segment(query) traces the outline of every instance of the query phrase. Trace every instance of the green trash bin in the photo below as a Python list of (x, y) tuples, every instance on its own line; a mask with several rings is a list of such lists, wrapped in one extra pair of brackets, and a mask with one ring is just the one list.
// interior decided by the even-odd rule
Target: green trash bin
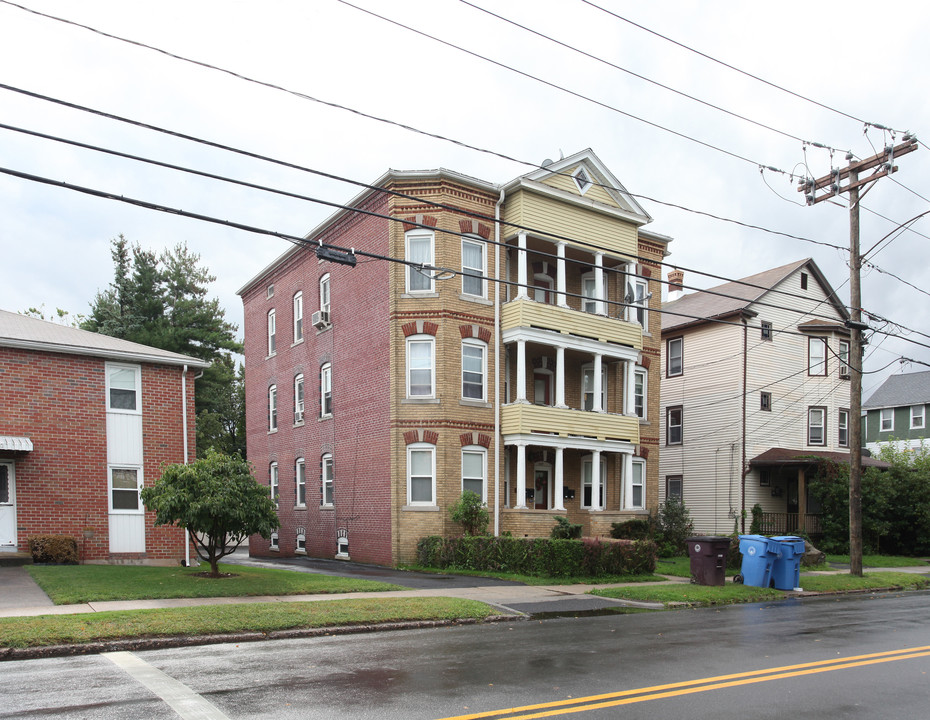
[(727, 556), (731, 539), (726, 536), (694, 536), (687, 539), (690, 560), (691, 582), (696, 584), (714, 586), (721, 586), (725, 584)]

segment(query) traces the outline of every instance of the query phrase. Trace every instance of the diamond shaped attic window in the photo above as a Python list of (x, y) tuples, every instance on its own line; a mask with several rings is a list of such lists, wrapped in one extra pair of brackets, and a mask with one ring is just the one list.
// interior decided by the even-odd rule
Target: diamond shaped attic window
[(584, 168), (581, 168), (573, 174), (573, 178), (580, 193), (583, 195), (592, 184)]

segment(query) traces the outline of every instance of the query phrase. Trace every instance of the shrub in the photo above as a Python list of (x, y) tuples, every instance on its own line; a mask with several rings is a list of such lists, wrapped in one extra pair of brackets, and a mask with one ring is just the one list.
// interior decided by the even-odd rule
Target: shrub
[(656, 534), (656, 543), (661, 550), (670, 551), (672, 555), (683, 555), (687, 553), (687, 538), (693, 534), (693, 523), (690, 517), (690, 513), (681, 499), (670, 497), (660, 506)]
[(611, 537), (615, 539), (624, 539), (639, 540), (653, 538), (656, 528), (656, 520), (651, 516), (647, 519), (634, 519), (622, 522), (612, 523)]
[(453, 521), (462, 525), (465, 535), (472, 536), (485, 534), (490, 520), (488, 511), (478, 494), (472, 491), (467, 490), (462, 492), (460, 499), (450, 509), (450, 514)]
[(757, 535), (762, 534), (763, 513), (764, 513), (762, 506), (758, 502), (751, 508), (752, 519), (749, 534), (753, 534)]
[(560, 516), (555, 516), (556, 525), (551, 529), (550, 537), (554, 539), (577, 539), (581, 537), (582, 528), (581, 524), (571, 524), (567, 518)]
[(59, 564), (78, 564), (78, 550), (77, 541), (72, 537), (64, 535), (37, 535), (29, 539), (29, 545), (34, 563)]

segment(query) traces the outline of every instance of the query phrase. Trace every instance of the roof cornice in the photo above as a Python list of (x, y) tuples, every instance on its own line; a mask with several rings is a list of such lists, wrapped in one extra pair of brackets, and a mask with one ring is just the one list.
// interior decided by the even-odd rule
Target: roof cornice
[(7, 347), (17, 349), (97, 357), (112, 360), (143, 362), (155, 364), (201, 368), (209, 367), (210, 363), (196, 358), (179, 355), (173, 357), (149, 353), (84, 347), (45, 341), (34, 341), (6, 338), (0, 338), (0, 347)]

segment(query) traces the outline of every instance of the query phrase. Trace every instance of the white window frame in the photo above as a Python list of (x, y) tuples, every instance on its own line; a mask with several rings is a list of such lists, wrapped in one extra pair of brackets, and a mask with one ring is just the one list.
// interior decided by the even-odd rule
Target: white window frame
[[(594, 411), (595, 409), (593, 394), (593, 363), (587, 363), (582, 366), (582, 379), (581, 386), (582, 410)], [(607, 404), (608, 392), (607, 387), (608, 377), (607, 364), (602, 362), (601, 373), (602, 374), (601, 381), (600, 408), (602, 412), (607, 412)], [(591, 377), (592, 388), (589, 394), (586, 388), (586, 378)], [(587, 406), (587, 396), (591, 395), (592, 401), (590, 410)]]
[[(882, 408), (879, 413), (880, 417), (880, 425), (879, 432), (890, 432), (894, 431), (894, 408)], [(886, 428), (886, 420), (888, 421)]]
[[(683, 375), (683, 337), (667, 339), (666, 348), (666, 377), (677, 377)], [(677, 371), (673, 367), (673, 359), (677, 359)], [(673, 353), (673, 348), (677, 346), (677, 353)]]
[(849, 411), (846, 409), (840, 409), (838, 412), (838, 446), (840, 447), (849, 448), (849, 426), (848, 422), (849, 416)]
[[(581, 490), (580, 505), (581, 509), (590, 509), (594, 506), (589, 502), (585, 503), (585, 488), (588, 488), (593, 501), (593, 454), (589, 454), (582, 457), (581, 468)], [(605, 509), (606, 505), (607, 465), (605, 454), (601, 454), (600, 459), (601, 485), (600, 483), (600, 509)]]
[[(108, 466), (108, 497), (109, 513), (113, 514), (130, 515), (139, 515), (144, 514), (145, 510), (140, 494), (143, 486), (143, 469), (141, 466), (129, 464), (121, 464), (117, 465)], [(129, 488), (114, 488), (113, 483), (113, 477), (114, 471), (123, 472), (131, 472), (135, 473), (136, 485), (134, 493), (136, 500), (136, 508), (115, 508), (113, 502), (114, 492), (130, 494), (134, 491)]]
[[(141, 366), (118, 363), (106, 363), (106, 402), (107, 412), (121, 414), (138, 415), (142, 414), (141, 391)], [(113, 380), (113, 373), (133, 372), (133, 391), (135, 395), (134, 408), (122, 408), (114, 407), (112, 403), (112, 390), (118, 390), (127, 391), (128, 387), (114, 387)]]
[(298, 291), (293, 298), (293, 319), (294, 323), (293, 328), (293, 341), (295, 344), (303, 341), (303, 302), (302, 291)]
[[(487, 398), (487, 345), (483, 341), (472, 339), (466, 339), (462, 341), (461, 357), (462, 369), (462, 399), (467, 401), (482, 402), (486, 402)], [(476, 383), (472, 380), (466, 381), (466, 372), (473, 376), (479, 373), (473, 370), (466, 371), (466, 351), (477, 351), (481, 354), (478, 359), (480, 366), (480, 383)], [(466, 385), (473, 388), (476, 384), (480, 385), (480, 393), (477, 397), (466, 395)]]
[[(461, 456), (462, 481), (461, 488), (462, 493), (466, 490), (465, 484), (467, 480), (474, 484), (480, 481), (480, 492), (476, 493), (480, 496), (482, 504), (487, 504), (487, 449), (482, 446), (471, 445), (462, 447)], [(478, 457), (480, 460), (481, 474), (466, 476), (466, 456), (474, 457)]]
[[(409, 262), (430, 266), (434, 266), (435, 248), (435, 232), (421, 229), (409, 230), (405, 235), (405, 259)], [(406, 265), (406, 290), (408, 294), (416, 294), (431, 293), (435, 291), (435, 281), (430, 271), (420, 271), (412, 265)], [(414, 260), (411, 251), (412, 243), (425, 243), (429, 244), (428, 258)]]
[(299, 425), (304, 423), (305, 399), (305, 386), (303, 373), (298, 373), (294, 379), (294, 424)]
[(582, 311), (591, 314), (597, 314), (600, 306), (600, 298), (597, 297), (597, 292), (595, 272), (593, 270), (582, 274), (581, 279)]
[(326, 273), (320, 277), (319, 284), (319, 298), (320, 310), (329, 314), (331, 305), (331, 289), (330, 274)]
[[(827, 376), (827, 339), (819, 337), (808, 337), (808, 376)], [(819, 348), (819, 352), (815, 352), (815, 348)]]
[(269, 544), (269, 549), (272, 551), (279, 551), (280, 548), (279, 543), (279, 536), (277, 532), (273, 532), (270, 537)]
[(275, 384), (269, 386), (268, 391), (268, 432), (276, 432), (278, 428), (277, 407), (277, 388)]
[(268, 311), (267, 319), (268, 329), (268, 356), (270, 357), (276, 355), (276, 312), (274, 308)]
[(572, 175), (573, 179), (577, 189), (582, 196), (587, 192), (589, 188), (593, 186), (593, 182), (584, 166), (580, 166)]
[[(666, 475), (665, 492), (666, 499), (673, 497), (678, 499), (683, 500), (683, 475), (681, 474)], [(678, 493), (672, 494), (670, 490), (671, 483), (678, 483)]]
[[(544, 273), (536, 273), (533, 277), (531, 289), (533, 301), (544, 304), (555, 304), (555, 283), (552, 277)], [(537, 297), (538, 293), (543, 293), (543, 300)], [(543, 285), (537, 284), (540, 282), (544, 283)]]
[(320, 418), (327, 418), (332, 416), (332, 364), (328, 362), (321, 364), (320, 371)]
[(269, 464), (269, 495), (274, 502), (277, 509), (279, 506), (279, 494), (280, 496), (279, 479), (278, 464), (276, 461)]
[[(826, 421), (827, 409), (822, 406), (808, 407), (807, 440), (808, 446), (815, 446), (819, 447), (827, 445), (827, 430)], [(815, 442), (813, 432), (819, 428), (820, 440)], [(819, 415), (819, 423), (814, 419)]]
[(845, 340), (839, 340), (838, 366), (838, 373), (841, 378), (849, 378), (850, 376), (849, 358), (850, 350), (850, 342)]
[[(436, 344), (434, 336), (426, 334), (410, 335), (406, 340), (406, 395), (408, 399), (434, 399), (436, 395)], [(430, 375), (428, 392), (419, 392), (413, 395), (412, 388), (415, 384), (411, 382), (412, 372), (422, 372), (428, 369)], [(429, 348), (429, 367), (413, 367), (411, 348), (420, 345)], [(424, 383), (416, 383), (417, 388)]]
[(334, 462), (332, 453), (324, 453), (321, 457), (321, 507), (334, 507)]
[(302, 554), (306, 554), (306, 537), (305, 528), (298, 526), (295, 539), (295, 553)]
[[(683, 444), (683, 406), (678, 405), (674, 406), (670, 406), (666, 408), (666, 445), (670, 445), (674, 446)], [(679, 414), (679, 422), (676, 426), (671, 424), (671, 418), (672, 412), (677, 410)], [(672, 440), (671, 431), (673, 427), (678, 427), (678, 440)]]
[[(634, 368), (634, 375), (633, 391), (634, 395), (634, 412), (639, 419), (644, 421), (648, 419), (648, 371), (644, 368)], [(638, 379), (642, 378), (641, 387), (641, 391), (637, 392)], [(636, 407), (641, 398), (640, 408)]]
[[(487, 256), (486, 243), (478, 237), (469, 236), (462, 238), (461, 248), (462, 256), (462, 293), (471, 297), (486, 298), (487, 294)], [(480, 267), (468, 266), (465, 262), (465, 246), (474, 246), (481, 252)], [(480, 287), (479, 292), (472, 292), (468, 287), (469, 282), (474, 285), (476, 281)]]
[[(628, 500), (628, 509), (645, 509), (646, 471), (646, 463), (643, 459), (633, 458), (632, 465), (633, 473), (629, 484), (631, 496)], [(640, 496), (638, 504), (635, 500), (636, 490), (638, 487), (640, 491)], [(638, 482), (637, 479), (637, 471), (638, 473)]]
[(295, 460), (295, 507), (306, 507), (306, 467), (304, 457), (300, 457)]
[[(407, 502), (408, 506), (436, 506), (436, 446), (429, 443), (413, 443), (407, 446), (406, 453), (407, 464), (406, 468)], [(412, 459), (414, 454), (419, 455), (423, 453), (428, 454), (430, 466), (430, 491), (431, 495), (429, 500), (413, 500), (412, 486), (414, 478), (421, 479), (427, 477), (422, 475), (412, 476)]]
[[(924, 429), (926, 425), (925, 409), (925, 405), (914, 405), (910, 407), (910, 429), (914, 430), (917, 429)], [(919, 410), (919, 416), (915, 413), (915, 410)], [(919, 421), (915, 423), (915, 421), (919, 417)]]
[[(632, 302), (625, 307), (626, 312), (625, 317), (628, 322), (640, 324), (643, 329), (648, 328), (648, 280), (640, 276), (631, 274), (627, 276), (627, 294), (632, 298)], [(641, 311), (642, 319), (637, 316)]]

